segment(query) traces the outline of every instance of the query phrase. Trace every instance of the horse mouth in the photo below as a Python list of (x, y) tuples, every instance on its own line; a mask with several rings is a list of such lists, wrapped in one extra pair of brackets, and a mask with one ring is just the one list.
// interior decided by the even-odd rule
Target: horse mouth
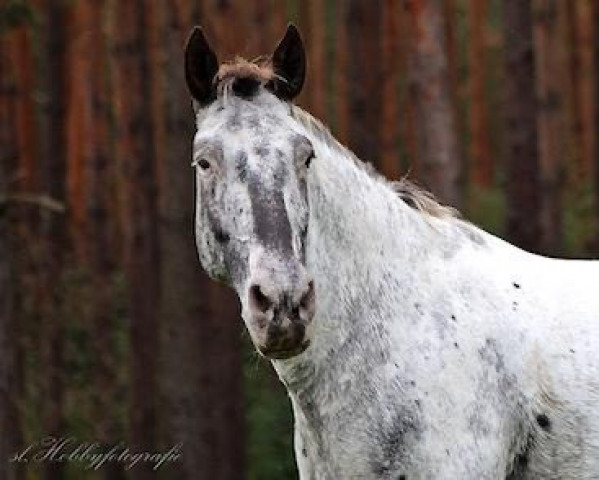
[(258, 348), (259, 353), (265, 357), (272, 359), (280, 360), (289, 359), (294, 357), (304, 352), (308, 348), (310, 344), (310, 340), (306, 340), (294, 348), (288, 349), (280, 349), (271, 348), (273, 349)]

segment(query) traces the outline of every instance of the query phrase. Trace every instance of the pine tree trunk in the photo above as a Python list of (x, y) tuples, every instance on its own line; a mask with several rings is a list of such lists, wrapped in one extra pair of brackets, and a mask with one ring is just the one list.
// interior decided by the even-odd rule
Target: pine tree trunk
[[(151, 7), (149, 0), (134, 0), (126, 2), (115, 2), (112, 53), (113, 89), (116, 106), (115, 115), (117, 129), (116, 148), (116, 158), (122, 170), (125, 195), (124, 216), (126, 269), (129, 293), (130, 349), (130, 367), (131, 389), (129, 411), (131, 446), (134, 450), (150, 452), (157, 448), (157, 382), (159, 349), (159, 267), (160, 263), (156, 171), (156, 160), (151, 100), (152, 85), (147, 36), (148, 11)], [(150, 464), (136, 466), (131, 473), (133, 479), (156, 478)]]
[(535, 95), (535, 72), (531, 7), (529, 3), (518, 0), (505, 0), (504, 5), (505, 79), (505, 110), (506, 114), (505, 137), (507, 145), (507, 191), (508, 215), (507, 234), (511, 242), (520, 247), (532, 251), (539, 251), (541, 233), (539, 217), (540, 204), (539, 185), (539, 165), (536, 100)]
[(597, 227), (595, 233), (594, 251), (595, 255), (599, 255), (599, 5), (596, 1), (593, 5), (593, 24), (594, 44), (593, 59), (595, 68), (594, 79), (594, 83), (595, 95), (593, 101), (595, 133), (594, 172), (595, 211), (596, 223)]
[(489, 131), (487, 103), (485, 93), (486, 69), (486, 38), (487, 0), (469, 0), (469, 26), (470, 30), (469, 49), (469, 67), (470, 114), (469, 118), (470, 128), (470, 151), (472, 182), (478, 187), (489, 188), (493, 182), (493, 164), (489, 144)]
[(348, 25), (346, 24), (347, 8), (347, 0), (341, 0), (335, 4), (337, 9), (335, 17), (336, 19), (335, 30), (336, 34), (335, 43), (335, 58), (334, 87), (336, 118), (336, 136), (343, 144), (347, 145), (349, 138), (349, 88), (347, 74), (349, 68), (348, 41)]
[(175, 478), (184, 479), (208, 478), (218, 480), (244, 478), (245, 449), (240, 332), (242, 326), (236, 306), (238, 302), (232, 290), (216, 284), (205, 275), (198, 261), (193, 235), (194, 190), (194, 172), (188, 167), (191, 157), (191, 140), (195, 132), (192, 112), (181, 66), (182, 50), (191, 25), (197, 22), (197, 12), (193, 13), (190, 0), (164, 0), (165, 12), (162, 37), (165, 63), (160, 70), (164, 73), (165, 96), (164, 109), (166, 132), (166, 145), (161, 186), (160, 217), (162, 300), (161, 308), (164, 332), (162, 338), (164, 361), (161, 374), (165, 419), (164, 430), (166, 447), (183, 441), (182, 459), (170, 468), (176, 470)]
[(382, 15), (383, 19), (382, 40), (382, 64), (383, 68), (382, 77), (382, 98), (381, 135), (382, 147), (381, 172), (391, 179), (399, 179), (401, 174), (398, 153), (399, 102), (398, 95), (399, 82), (398, 84), (400, 62), (398, 58), (399, 4), (394, 0), (384, 0)]
[(381, 20), (382, 0), (367, 2), (359, 0), (349, 0), (345, 14), (345, 22), (347, 30), (347, 44), (348, 50), (351, 54), (351, 62), (346, 60), (345, 69), (348, 84), (347, 95), (349, 119), (348, 130), (348, 143), (351, 150), (361, 159), (379, 166), (381, 158), (381, 116), (382, 100), (381, 89), (382, 83), (381, 26)]
[(449, 81), (445, 23), (442, 0), (409, 0), (409, 8), (413, 24), (414, 34), (410, 68), (411, 72), (411, 91), (414, 103), (414, 116), (420, 181), (443, 201), (457, 207), (461, 204), (461, 194), (459, 186), (460, 174), (460, 162), (455, 119)]
[[(123, 429), (114, 415), (118, 400), (117, 351), (115, 336), (116, 324), (113, 287), (117, 257), (111, 234), (115, 229), (117, 214), (111, 210), (114, 187), (111, 183), (115, 173), (110, 140), (110, 110), (106, 77), (107, 55), (104, 28), (106, 0), (86, 0), (75, 3), (72, 13), (69, 44), (69, 97), (67, 117), (67, 178), (68, 184), (71, 240), (80, 266), (89, 277), (94, 293), (87, 308), (89, 315), (90, 334), (94, 340), (90, 354), (93, 362), (91, 417), (95, 429), (94, 440), (107, 447), (117, 445), (123, 438)], [(102, 469), (104, 478), (111, 480), (124, 477), (123, 463), (109, 462)]]
[(7, 462), (20, 450), (20, 413), (18, 407), (19, 395), (18, 334), (17, 313), (14, 270), (15, 266), (15, 257), (14, 240), (11, 236), (11, 206), (6, 199), (11, 190), (10, 180), (15, 176), (20, 155), (17, 134), (14, 121), (18, 108), (16, 73), (10, 66), (15, 64), (10, 61), (10, 41), (5, 37), (14, 36), (14, 32), (7, 32), (0, 43), (0, 62), (4, 67), (0, 73), (0, 143), (2, 147), (0, 151), (0, 350), (1, 354), (0, 371), (0, 433), (0, 459), (0, 479), (15, 480), (22, 477), (19, 473), (20, 465)]
[[(40, 326), (39, 334), (41, 341), (42, 389), (44, 400), (42, 404), (43, 430), (45, 435), (57, 438), (65, 435), (64, 401), (64, 324), (61, 310), (63, 302), (61, 289), (64, 278), (65, 256), (67, 249), (67, 228), (65, 215), (58, 215), (54, 212), (44, 211), (41, 216), (44, 264), (40, 266), (42, 291), (39, 310)], [(42, 134), (39, 161), (42, 174), (41, 189), (55, 200), (66, 203), (65, 173), (66, 169), (66, 119), (65, 115), (66, 93), (66, 33), (65, 28), (68, 10), (65, 2), (44, 0), (42, 13), (43, 21), (41, 43), (46, 64), (42, 66), (43, 76), (41, 80), (45, 101), (42, 112)], [(64, 477), (64, 462), (48, 462), (43, 465), (43, 479), (48, 480), (58, 480)]]
[(534, 5), (534, 32), (536, 71), (536, 93), (538, 101), (537, 123), (538, 127), (539, 152), (540, 222), (540, 249), (543, 253), (556, 256), (560, 254), (562, 241), (561, 194), (563, 186), (562, 178), (564, 169), (562, 161), (564, 154), (561, 88), (559, 53), (560, 49), (558, 30), (558, 0), (535, 0)]
[(326, 121), (326, 90), (325, 27), (325, 6), (323, 0), (313, 0), (309, 2), (300, 2), (300, 9), (301, 29), (306, 45), (308, 64), (308, 77), (309, 87), (304, 89), (300, 96), (299, 103), (307, 110), (316, 117), (323, 121)]

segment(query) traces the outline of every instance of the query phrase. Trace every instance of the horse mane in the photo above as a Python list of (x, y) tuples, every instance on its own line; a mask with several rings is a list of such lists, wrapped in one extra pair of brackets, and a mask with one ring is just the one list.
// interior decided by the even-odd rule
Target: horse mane
[[(395, 181), (390, 181), (381, 174), (369, 163), (361, 161), (356, 155), (338, 141), (324, 124), (309, 113), (295, 105), (291, 104), (291, 114), (298, 121), (312, 134), (324, 143), (328, 148), (349, 159), (372, 178), (389, 187), (409, 206), (416, 210), (437, 218), (454, 217), (459, 215), (458, 211), (452, 207), (443, 205), (436, 199), (432, 193), (420, 187), (405, 177)], [(269, 57), (260, 57), (251, 61), (237, 56), (233, 61), (222, 64), (214, 80), (219, 96), (225, 99), (232, 93), (236, 96), (244, 98), (250, 98), (255, 95), (260, 87), (265, 85), (276, 77)]]
[(454, 217), (459, 216), (459, 212), (452, 207), (441, 204), (432, 193), (422, 188), (404, 177), (396, 181), (391, 181), (378, 172), (370, 163), (364, 162), (335, 138), (329, 129), (319, 120), (298, 106), (292, 105), (292, 116), (298, 121), (312, 134), (333, 151), (351, 160), (355, 165), (377, 181), (390, 187), (407, 205), (416, 210), (437, 218)]

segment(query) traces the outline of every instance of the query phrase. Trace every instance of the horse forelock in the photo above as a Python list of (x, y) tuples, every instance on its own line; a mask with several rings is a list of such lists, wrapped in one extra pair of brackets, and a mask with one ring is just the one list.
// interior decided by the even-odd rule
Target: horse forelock
[(259, 87), (263, 86), (268, 82), (273, 80), (276, 76), (274, 72), (269, 58), (265, 57), (259, 57), (251, 61), (237, 56), (233, 61), (221, 64), (214, 80), (217, 91), (219, 97), (226, 99), (231, 92), (237, 96), (244, 97), (250, 97), (257, 93)]

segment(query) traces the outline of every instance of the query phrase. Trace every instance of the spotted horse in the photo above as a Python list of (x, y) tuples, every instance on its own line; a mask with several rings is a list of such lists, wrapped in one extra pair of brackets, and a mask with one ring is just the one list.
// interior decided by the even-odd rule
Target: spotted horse
[(193, 163), (197, 185), (195, 230), (200, 261), (210, 276), (236, 289), (244, 322), (258, 352), (269, 358), (288, 392), (295, 419), (295, 452), (300, 479), (599, 479), (599, 262), (551, 259), (527, 253), (473, 226), (409, 181), (389, 182), (340, 144), (320, 121), (292, 103), (304, 84), (307, 56), (298, 30), (291, 24), (268, 61), (252, 62), (240, 59), (220, 65), (200, 28), (194, 28), (185, 50), (185, 74), (194, 107), (197, 131), (193, 140)]

